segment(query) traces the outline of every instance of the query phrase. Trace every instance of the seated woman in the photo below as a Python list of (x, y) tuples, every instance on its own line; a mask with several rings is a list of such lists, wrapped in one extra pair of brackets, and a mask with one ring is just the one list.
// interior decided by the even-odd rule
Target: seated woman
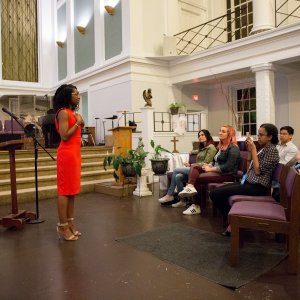
[[(192, 164), (201, 166), (205, 163), (210, 163), (217, 152), (215, 147), (213, 144), (213, 140), (208, 130), (204, 129), (198, 132), (198, 139), (200, 143), (199, 146), (199, 150), (197, 151), (196, 164)], [(168, 190), (166, 195), (158, 200), (161, 203), (165, 203), (174, 200), (174, 194), (176, 186), (178, 192), (182, 191), (185, 182), (187, 181), (190, 170), (190, 164), (185, 162), (185, 167), (181, 168), (175, 168), (173, 172), (171, 182)], [(180, 201), (172, 205), (172, 207), (177, 207), (186, 206), (186, 202)]]
[[(254, 143), (251, 137), (248, 137), (245, 142), (248, 150), (250, 152), (252, 160), (247, 172), (243, 177), (241, 183), (228, 184), (219, 188), (217, 188), (210, 193), (210, 197), (214, 204), (220, 211), (224, 217), (227, 217), (230, 207), (228, 200), (230, 196), (237, 195), (263, 196), (268, 194), (271, 185), (272, 175), (279, 161), (279, 155), (276, 146), (278, 142), (278, 130), (275, 125), (266, 123), (261, 125), (258, 131), (258, 143), (263, 147), (258, 153)], [(228, 236), (229, 236), (230, 227), (229, 229), (222, 234)]]
[[(236, 174), (240, 157), (240, 151), (238, 147), (234, 127), (227, 125), (221, 127), (219, 133), (219, 137), (220, 141), (218, 147), (219, 151), (217, 153), (214, 158), (214, 164), (204, 164), (201, 166), (195, 166), (189, 174), (188, 184), (186, 186), (179, 194), (180, 197), (191, 197), (198, 193), (194, 186), (197, 181), (202, 184), (223, 182), (228, 181), (233, 181), (234, 179), (233, 175)], [(193, 199), (194, 203), (187, 209), (182, 214), (189, 215), (198, 214), (201, 212), (200, 205), (197, 203), (200, 199)]]

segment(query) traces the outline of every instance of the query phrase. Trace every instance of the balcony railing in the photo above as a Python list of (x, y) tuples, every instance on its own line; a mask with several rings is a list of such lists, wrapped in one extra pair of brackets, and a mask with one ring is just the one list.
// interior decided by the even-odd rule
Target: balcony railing
[[(219, 17), (174, 35), (177, 39), (177, 55), (186, 54), (190, 54), (199, 51), (204, 50), (239, 39), (243, 37), (248, 36), (252, 28), (252, 12), (247, 15), (248, 6), (246, 5), (230, 13), (227, 13)], [(251, 17), (249, 23), (249, 16)]]
[(275, 26), (277, 27), (288, 24), (294, 22), (299, 22), (300, 20), (300, 1), (294, 0), (275, 0)]

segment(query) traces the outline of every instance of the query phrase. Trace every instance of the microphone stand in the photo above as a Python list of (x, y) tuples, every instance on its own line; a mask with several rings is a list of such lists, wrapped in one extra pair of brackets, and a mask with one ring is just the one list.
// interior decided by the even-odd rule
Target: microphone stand
[(39, 218), (39, 209), (38, 190), (38, 172), (37, 168), (38, 152), (38, 146), (40, 146), (55, 162), (55, 159), (39, 142), (36, 138), (36, 134), (34, 133), (30, 133), (19, 120), (18, 118), (11, 113), (5, 112), (8, 114), (22, 127), (26, 135), (29, 136), (33, 139), (34, 143), (34, 158), (35, 178), (35, 194), (36, 214), (36, 218), (29, 221), (28, 223), (32, 224), (36, 224), (44, 222), (45, 220)]

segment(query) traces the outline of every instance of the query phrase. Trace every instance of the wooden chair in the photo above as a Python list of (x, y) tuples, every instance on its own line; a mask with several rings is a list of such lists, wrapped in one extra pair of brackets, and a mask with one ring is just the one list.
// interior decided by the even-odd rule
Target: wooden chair
[(284, 234), (288, 237), (287, 241), (288, 257), (288, 273), (297, 274), (298, 263), (297, 265), (298, 253), (299, 231), (300, 194), (300, 176), (295, 169), (290, 168), (284, 185), (285, 187), (287, 207), (285, 208), (282, 204), (267, 202), (244, 201), (234, 203), (229, 213), (229, 218), (231, 226), (231, 243), (230, 264), (233, 266), (237, 266), (239, 259), (239, 246), (241, 245), (240, 236), (241, 230), (246, 229), (259, 230)]

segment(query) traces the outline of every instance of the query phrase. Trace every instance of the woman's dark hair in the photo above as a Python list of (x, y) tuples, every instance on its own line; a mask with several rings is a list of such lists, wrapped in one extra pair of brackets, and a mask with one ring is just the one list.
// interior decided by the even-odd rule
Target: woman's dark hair
[(278, 130), (276, 126), (272, 124), (268, 123), (265, 123), (260, 126), (260, 127), (265, 129), (267, 133), (267, 136), (272, 136), (271, 143), (275, 145), (277, 145), (279, 141), (278, 136)]
[(56, 91), (53, 100), (53, 107), (56, 113), (59, 109), (64, 108), (69, 108), (73, 110), (76, 108), (72, 107), (70, 103), (73, 91), (78, 88), (75, 86), (71, 84), (62, 84)]
[(214, 142), (212, 137), (209, 131), (205, 129), (203, 129), (199, 131), (198, 134), (198, 139), (200, 135), (200, 131), (201, 133), (202, 131), (205, 136), (207, 140), (206, 143), (207, 144), (201, 143), (199, 145), (199, 150), (201, 150), (205, 147), (211, 144), (213, 144), (213, 142)]

